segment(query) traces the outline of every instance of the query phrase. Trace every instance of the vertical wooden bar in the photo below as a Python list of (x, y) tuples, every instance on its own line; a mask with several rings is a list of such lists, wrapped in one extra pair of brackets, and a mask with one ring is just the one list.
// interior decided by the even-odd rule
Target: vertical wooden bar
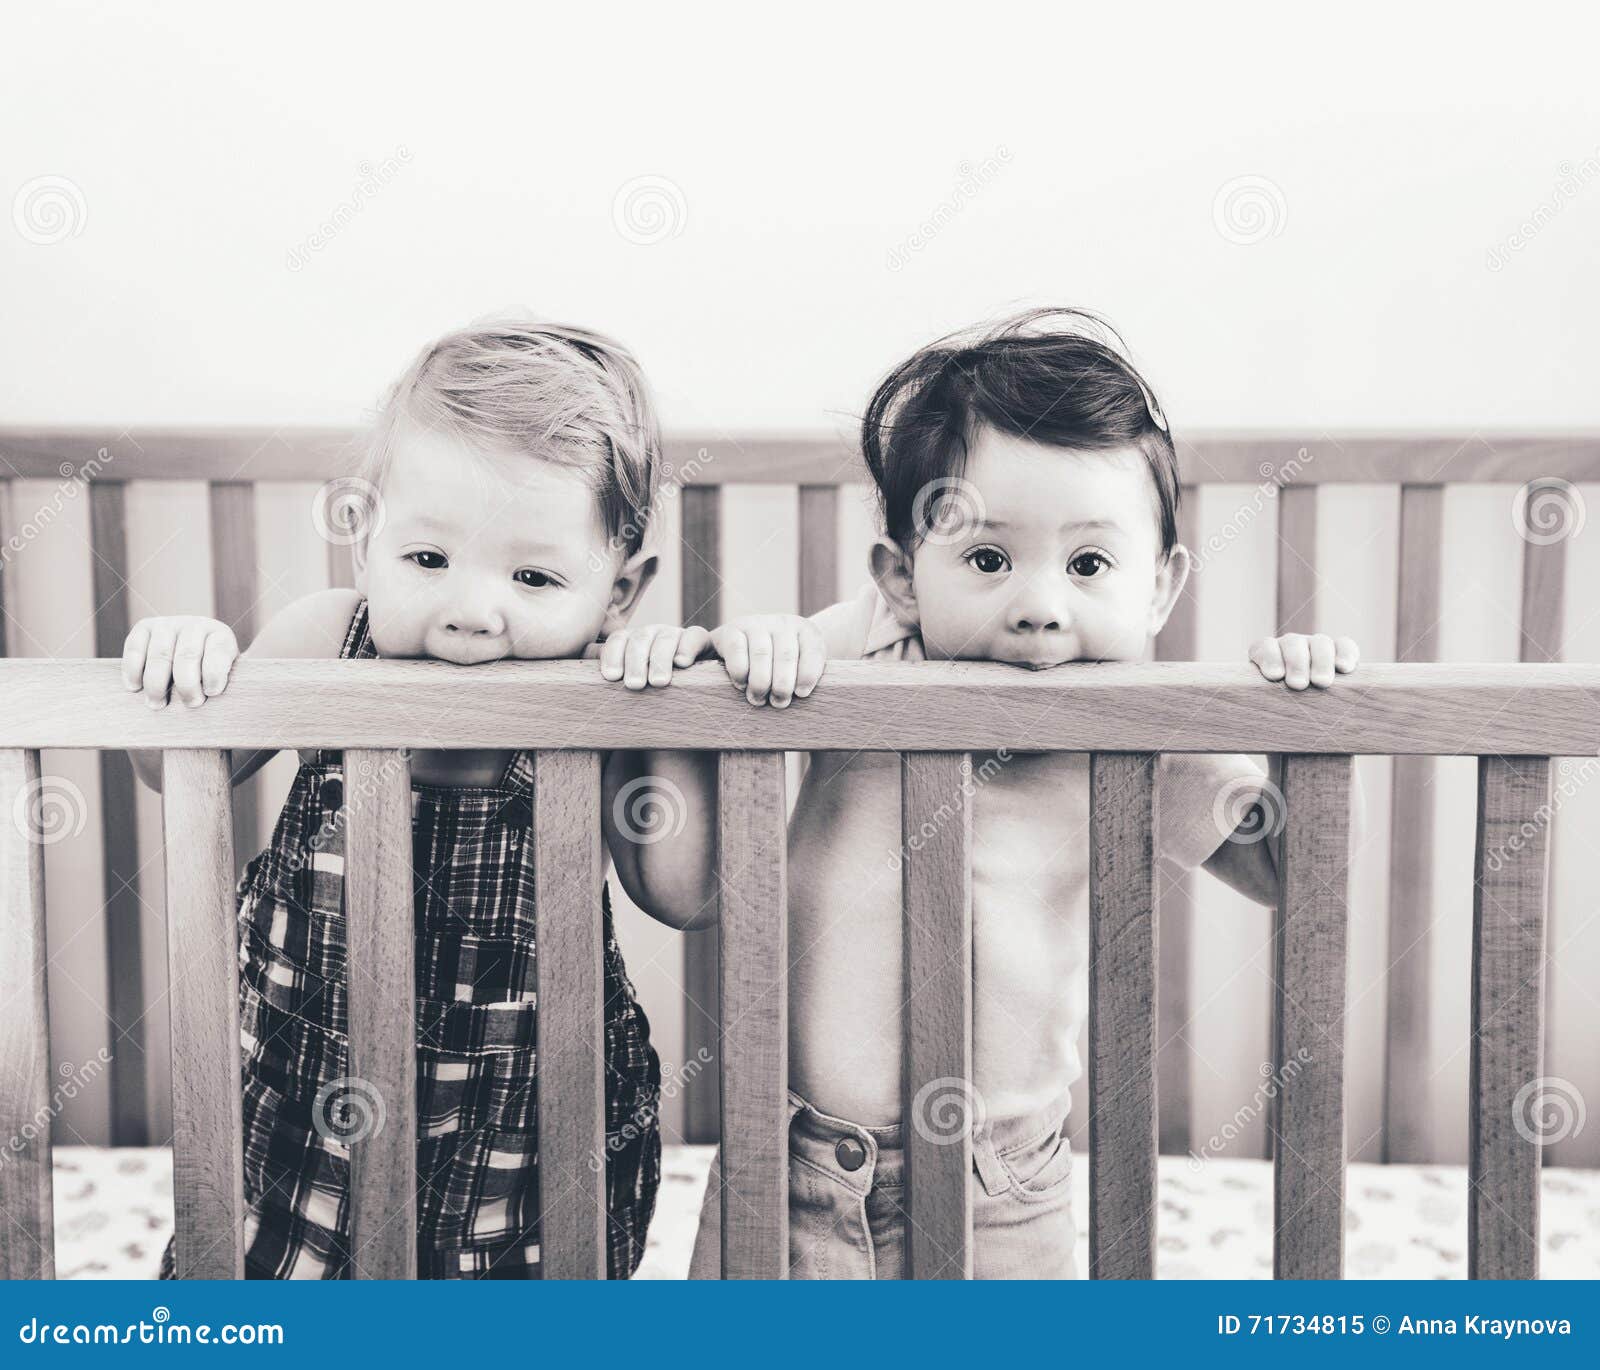
[[(1387, 1015), (1382, 1153), (1384, 1161), (1418, 1163), (1433, 1159), (1430, 1074), (1431, 950), (1435, 758), (1429, 756), (1394, 757), (1390, 843)], [(1444, 489), (1438, 485), (1406, 485), (1401, 491), (1395, 660), (1422, 663), (1437, 660)]]
[(243, 1279), (243, 1147), (237, 938), (234, 893), (230, 779), (225, 751), (170, 750), (163, 753), (162, 803), (170, 982), (177, 1276), (184, 1279)]
[[(105, 935), (107, 951), (110, 1048), (113, 1054), (110, 1072), (110, 1114), (112, 1146), (150, 1144), (143, 1019), (145, 1015), (135, 798), (136, 780), (126, 751), (101, 749), (99, 756), (101, 791)], [(124, 482), (96, 479), (89, 486), (96, 657), (120, 658), (130, 625)]]
[(16, 612), (15, 560), (9, 541), (13, 535), (12, 486), (10, 479), (0, 478), (0, 549), (0, 613), (0, 660), (10, 654), (8, 645), (12, 615)]
[(901, 754), (901, 839), (905, 1001), (903, 1134), (908, 1170), (908, 1254), (911, 1279), (970, 1278), (972, 1269), (972, 1129), (981, 1119), (980, 1104), (972, 1085), (972, 1003), (971, 802), (970, 757), (963, 752)]
[(1473, 917), (1472, 1026), (1470, 1073), (1468, 1249), (1469, 1279), (1536, 1279), (1539, 1271), (1539, 1180), (1547, 1082), (1542, 1078), (1545, 928), (1549, 853), (1551, 766), (1549, 757), (1480, 757)]
[(416, 1107), (414, 937), (411, 791), (408, 754), (400, 750), (347, 749), (344, 753), (344, 801), (346, 813), (346, 886), (350, 1099), (371, 1112), (371, 1122), (351, 1144), (351, 1272), (353, 1278), (408, 1279), (416, 1278)]
[(1155, 1067), (1157, 1015), (1157, 927), (1154, 904), (1156, 835), (1155, 776), (1159, 758), (1152, 753), (1095, 753), (1091, 759), (1091, 817), (1089, 1026), (1090, 1278), (1152, 1279), (1155, 1275), (1157, 1204), (1157, 1109)]
[[(1533, 663), (1560, 662), (1563, 658), (1563, 640), (1565, 629), (1567, 547), (1572, 530), (1582, 525), (1578, 508), (1562, 508), (1554, 528), (1570, 531), (1552, 541), (1525, 539), (1519, 638), (1521, 661)], [(1560, 910), (1553, 907), (1547, 911), (1547, 936), (1559, 943), (1562, 937), (1559, 930)], [(1546, 488), (1545, 498), (1571, 501), (1579, 496), (1568, 487), (1558, 485)], [(1546, 827), (1547, 860), (1554, 866), (1558, 839), (1553, 823)], [(1546, 1053), (1553, 1052), (1555, 1023), (1553, 1015), (1546, 1021)], [(1552, 1143), (1549, 1158), (1553, 1165), (1562, 1163), (1562, 1143)], [(1536, 524), (1525, 514), (1521, 527), (1532, 528)]]
[(541, 1267), (545, 1278), (603, 1279), (607, 1276), (604, 1054), (602, 883), (599, 753), (587, 751), (539, 751), (535, 765), (535, 855), (538, 1030), (538, 1092)]
[(1279, 633), (1313, 633), (1317, 618), (1316, 566), (1317, 546), (1317, 489), (1315, 485), (1286, 485), (1278, 493), (1278, 559), (1276, 598)]
[[(1188, 1036), (1190, 1021), (1190, 980), (1192, 965), (1193, 879), (1190, 872), (1167, 862), (1157, 883), (1157, 920), (1160, 928), (1159, 963), (1157, 1082), (1159, 1150), (1167, 1154), (1185, 1154), (1191, 1147), (1190, 1108), (1192, 1088), (1193, 1053)], [(1155, 643), (1155, 659), (1166, 661), (1194, 661), (1198, 654), (1198, 598), (1203, 580), (1200, 568), (1192, 575)], [(1191, 549), (1199, 548), (1198, 487), (1182, 487), (1179, 510), (1179, 542)]]
[[(684, 933), (685, 1060), (701, 1061), (707, 1066), (684, 1084), (684, 1136), (689, 1143), (716, 1142), (720, 1123), (717, 1002), (719, 992), (718, 931), (714, 928)], [(717, 627), (721, 618), (720, 486), (688, 484), (681, 492), (681, 615), (685, 626)]]
[[(212, 482), (209, 487), (214, 616), (232, 628), (241, 651), (248, 648), (256, 632), (257, 568), (254, 486), (248, 482)], [(259, 772), (235, 786), (233, 815), (236, 878), (256, 853), (259, 841)], [(237, 753), (241, 761), (248, 751)]]
[(1347, 755), (1296, 755), (1283, 757), (1279, 771), (1287, 818), (1278, 846), (1279, 897), (1275, 923), (1276, 972), (1273, 1097), (1270, 1122), (1274, 1159), (1274, 1279), (1336, 1279), (1343, 1274), (1345, 1154), (1344, 1039), (1352, 759)]
[(719, 770), (719, 829), (718, 852), (721, 1063), (722, 1209), (722, 1277), (786, 1279), (788, 1260), (788, 1169), (785, 765), (782, 752), (729, 752), (722, 755)]
[(53, 1113), (47, 993), (47, 945), (42, 844), (14, 816), (37, 795), (40, 783), (38, 751), (0, 748), (0, 936), (0, 1147), (0, 1280), (55, 1278), (53, 1221), (51, 1120)]
[(838, 599), (838, 487), (834, 485), (807, 485), (799, 487), (799, 612), (808, 617), (833, 604)]

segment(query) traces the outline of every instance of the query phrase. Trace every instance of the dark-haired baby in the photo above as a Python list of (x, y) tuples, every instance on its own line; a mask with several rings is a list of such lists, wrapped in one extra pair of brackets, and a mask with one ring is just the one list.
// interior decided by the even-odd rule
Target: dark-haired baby
[[(782, 703), (814, 686), (824, 660), (978, 659), (1040, 670), (1076, 662), (1144, 660), (1190, 573), (1190, 553), (1176, 542), (1178, 483), (1174, 446), (1151, 390), (1093, 318), (1052, 310), (925, 348), (891, 374), (871, 403), (862, 434), (886, 529), (870, 550), (871, 581), (858, 597), (805, 620), (784, 616), (736, 621), (709, 635), (737, 681), (750, 672), (754, 695)], [(790, 1277), (895, 1278), (906, 1273), (900, 780), (894, 753), (814, 753), (790, 823)], [(1085, 754), (1006, 751), (971, 756), (974, 1021), (971, 1099), (974, 1202), (973, 1273), (980, 1278), (1073, 1276), (1075, 1239), (1067, 1117), (1088, 1005), (1089, 759)], [(1247, 756), (1162, 755), (1156, 772), (1160, 851), (1181, 867), (1203, 867), (1262, 905), (1277, 899), (1272, 843), (1262, 840), (1265, 776)], [(618, 872), (636, 900), (671, 922), (695, 926), (715, 907), (710, 861), (715, 775), (703, 760), (651, 764), (692, 798), (685, 841), (618, 851)], [(1327, 686), (1358, 662), (1350, 639), (1293, 635), (1262, 638), (1249, 653), (1264, 676), (1294, 689)], [(610, 675), (643, 679), (651, 649), (691, 659), (708, 645), (703, 632), (642, 629), (614, 634), (601, 657)], [(720, 1203), (715, 1170), (705, 1201), (691, 1274), (718, 1274)], [(923, 1094), (928, 1126), (941, 1127), (937, 1096)]]

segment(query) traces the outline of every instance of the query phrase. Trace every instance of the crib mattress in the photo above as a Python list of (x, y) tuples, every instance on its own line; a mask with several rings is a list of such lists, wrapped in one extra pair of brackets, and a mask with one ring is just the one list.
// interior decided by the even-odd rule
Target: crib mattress
[[(55, 1210), (58, 1277), (79, 1279), (153, 1279), (173, 1221), (171, 1153), (167, 1148), (104, 1148), (69, 1146), (55, 1148)], [(1466, 1278), (1466, 1181), (1463, 1167), (1350, 1165), (1347, 1183), (1346, 1275), (1351, 1278), (1390, 1279)], [(1160, 1158), (1157, 1274), (1161, 1279), (1271, 1278), (1271, 1166), (1267, 1162), (1213, 1159), (1196, 1169), (1183, 1157)], [(1545, 1278), (1600, 1279), (1600, 1170), (1547, 1169), (1542, 1174), (1541, 1271)], [(686, 1274), (713, 1148), (701, 1146), (667, 1147), (659, 1200), (639, 1278), (681, 1278)], [(1076, 1213), (1087, 1215), (1087, 1164), (1079, 1162), (1074, 1176)], [(1080, 1217), (1078, 1264), (1080, 1275), (1087, 1270), (1087, 1217)]]

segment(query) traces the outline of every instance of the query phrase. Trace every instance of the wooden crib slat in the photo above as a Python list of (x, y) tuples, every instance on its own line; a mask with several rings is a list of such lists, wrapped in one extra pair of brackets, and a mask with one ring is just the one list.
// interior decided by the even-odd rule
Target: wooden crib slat
[[(108, 1012), (112, 1061), (109, 1073), (112, 1146), (150, 1144), (145, 1056), (143, 958), (141, 934), (142, 906), (138, 892), (139, 867), (136, 820), (136, 781), (127, 752), (115, 749), (99, 750)], [(89, 485), (92, 577), (95, 612), (95, 655), (101, 658), (120, 658), (130, 626), (124, 483), (96, 480)]]
[[(705, 1068), (684, 1083), (684, 1137), (690, 1143), (711, 1143), (718, 1140), (720, 1123), (717, 1004), (719, 991), (718, 932), (713, 928), (684, 933), (684, 1059), (702, 1062)], [(681, 491), (681, 617), (684, 625), (714, 628), (721, 622), (721, 489), (717, 486), (689, 485)]]
[[(542, 1270), (546, 1278), (606, 1278), (606, 1229), (603, 957), (600, 763), (597, 751), (541, 751), (536, 754), (535, 823), (539, 1163)], [(631, 1119), (636, 1127), (650, 1120)]]
[(1346, 755), (1299, 755), (1282, 757), (1277, 767), (1286, 814), (1278, 850), (1279, 898), (1275, 921), (1275, 1067), (1270, 1132), (1274, 1145), (1274, 1279), (1342, 1279), (1346, 1142), (1343, 1068), (1352, 759)]
[[(212, 482), (209, 487), (214, 617), (232, 627), (241, 652), (249, 647), (256, 631), (257, 563), (254, 486), (248, 482)], [(234, 787), (233, 823), (237, 873), (257, 853), (259, 838), (259, 772)]]
[[(1189, 871), (1168, 863), (1157, 881), (1158, 965), (1158, 1028), (1157, 1083), (1159, 1151), (1165, 1154), (1185, 1154), (1191, 1147), (1190, 1109), (1194, 1058), (1189, 1039), (1194, 879)], [(1155, 643), (1155, 658), (1169, 661), (1193, 661), (1198, 655), (1198, 599), (1204, 577), (1199, 571), (1190, 578)], [(1179, 542), (1194, 550), (1201, 545), (1197, 487), (1182, 487), (1178, 518)]]
[(240, 1031), (230, 779), (226, 752), (215, 750), (168, 750), (163, 753), (162, 805), (168, 927), (174, 1141), (174, 1189), (177, 1275), (185, 1279), (243, 1279), (243, 1152)]
[(0, 543), (6, 546), (7, 554), (0, 562), (0, 659), (9, 655), (8, 640), (10, 622), (17, 609), (15, 575), (16, 559), (9, 554), (9, 547), (14, 528), (12, 502), (13, 496), (11, 479), (0, 478)]
[(415, 1144), (416, 1112), (412, 847), (412, 798), (407, 751), (346, 749), (343, 769), (350, 1077), (330, 1095), (318, 1116), (340, 1136), (349, 1136), (351, 1180), (351, 1252), (353, 1278), (412, 1279), (416, 1277)]
[(911, 1278), (970, 1278), (972, 1265), (972, 1128), (982, 1121), (982, 1102), (972, 1086), (971, 780), (967, 753), (903, 753), (901, 834), (905, 1000), (903, 1136), (908, 1173), (908, 1252)]
[(1154, 901), (1156, 836), (1155, 777), (1158, 757), (1149, 753), (1095, 753), (1091, 759), (1091, 813), (1089, 1030), (1090, 1278), (1152, 1279), (1155, 1274), (1157, 1129), (1155, 1063), (1157, 1016), (1157, 926)]
[(1539, 1268), (1539, 1194), (1541, 1110), (1549, 1106), (1543, 1074), (1544, 959), (1549, 851), (1551, 763), (1546, 757), (1482, 757), (1479, 763), (1478, 808), (1473, 918), (1472, 1023), (1470, 1078), (1468, 1217), (1469, 1279), (1535, 1279)]
[(1276, 612), (1280, 633), (1313, 633), (1317, 618), (1316, 567), (1317, 545), (1317, 487), (1313, 485), (1288, 485), (1278, 492), (1278, 548)]
[[(1394, 757), (1390, 841), (1387, 1015), (1382, 1153), (1386, 1162), (1420, 1163), (1432, 1158), (1432, 1102), (1429, 1088), (1434, 795), (1435, 759), (1424, 756)], [(1407, 485), (1401, 490), (1396, 633), (1396, 660), (1421, 662), (1437, 660), (1444, 489), (1438, 485)]]
[(47, 995), (47, 949), (43, 849), (12, 816), (39, 791), (39, 754), (33, 750), (0, 749), (0, 908), (0, 1092), (0, 1230), (0, 1280), (55, 1278), (52, 1181), (52, 1086)]
[(804, 485), (799, 488), (799, 612), (809, 617), (832, 604), (838, 599), (838, 526), (839, 492), (837, 485)]
[[(1529, 663), (1559, 662), (1564, 659), (1563, 641), (1566, 615), (1567, 536), (1548, 542), (1542, 535), (1537, 541), (1525, 538), (1522, 594), (1520, 610), (1520, 660)], [(1550, 924), (1545, 935), (1558, 945), (1564, 940), (1558, 925), (1560, 910), (1552, 907), (1546, 914)], [(1549, 862), (1554, 866), (1559, 836), (1552, 823), (1546, 834)], [(1562, 522), (1553, 527), (1571, 529), (1577, 526), (1576, 509), (1567, 508), (1561, 512)], [(1553, 1015), (1546, 1020), (1546, 1052), (1553, 1052), (1556, 1021)], [(1563, 1164), (1563, 1142), (1552, 1143), (1548, 1156), (1551, 1164)], [(1573, 497), (1563, 491), (1559, 498), (1566, 501)], [(1530, 526), (1545, 527), (1545, 523), (1530, 521)]]
[(722, 1218), (722, 1270), (724, 1278), (786, 1278), (788, 1261), (788, 1169), (785, 765), (782, 752), (725, 752), (720, 761), (718, 869), (721, 1056)]

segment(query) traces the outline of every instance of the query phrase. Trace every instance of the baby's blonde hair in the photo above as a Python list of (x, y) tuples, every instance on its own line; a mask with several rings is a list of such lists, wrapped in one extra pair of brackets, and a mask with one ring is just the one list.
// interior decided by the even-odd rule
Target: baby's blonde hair
[(405, 422), (427, 427), (488, 447), (526, 453), (581, 471), (591, 483), (608, 537), (626, 558), (641, 547), (661, 479), (662, 447), (656, 415), (640, 368), (632, 354), (618, 342), (588, 329), (509, 316), (474, 324), (450, 333), (425, 347), (387, 394), (374, 422), (360, 475), (380, 489), (390, 465), (395, 434)]

